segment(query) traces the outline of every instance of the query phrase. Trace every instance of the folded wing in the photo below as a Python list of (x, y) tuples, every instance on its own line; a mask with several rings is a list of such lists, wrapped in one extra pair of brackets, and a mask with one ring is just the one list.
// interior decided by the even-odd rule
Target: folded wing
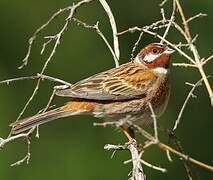
[(56, 94), (59, 96), (63, 96), (67, 97), (87, 99), (94, 100), (124, 100), (131, 99), (140, 98), (147, 95), (148, 91), (152, 85), (156, 82), (157, 76), (148, 69), (142, 66), (137, 65), (134, 63), (127, 63), (116, 68), (100, 73), (78, 82), (67, 89), (57, 90)]

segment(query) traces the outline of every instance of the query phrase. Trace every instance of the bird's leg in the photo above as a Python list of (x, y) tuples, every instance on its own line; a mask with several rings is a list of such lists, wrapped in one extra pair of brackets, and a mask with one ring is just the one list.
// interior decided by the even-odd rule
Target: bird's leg
[(129, 127), (121, 127), (122, 130), (126, 137), (128, 138), (129, 142), (130, 143), (134, 141), (135, 141), (135, 132), (133, 127), (131, 126)]

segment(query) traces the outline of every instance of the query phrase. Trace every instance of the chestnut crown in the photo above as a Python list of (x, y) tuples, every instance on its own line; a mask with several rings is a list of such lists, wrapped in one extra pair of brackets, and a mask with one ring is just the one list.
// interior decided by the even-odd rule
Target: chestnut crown
[(141, 50), (135, 58), (134, 61), (140, 63), (141, 63), (147, 67), (152, 69), (153, 68), (161, 67), (164, 68), (168, 69), (169, 67), (169, 63), (171, 55), (174, 51), (174, 50), (169, 48), (169, 47), (164, 44), (158, 43), (153, 43), (146, 46), (146, 47)]

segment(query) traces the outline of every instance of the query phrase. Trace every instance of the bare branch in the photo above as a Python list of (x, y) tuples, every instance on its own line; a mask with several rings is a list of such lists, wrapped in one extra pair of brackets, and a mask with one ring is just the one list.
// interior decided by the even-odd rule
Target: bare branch
[(144, 32), (153, 36), (157, 38), (158, 38), (163, 41), (170, 46), (175, 49), (178, 53), (182, 55), (192, 63), (195, 64), (195, 62), (192, 58), (179, 48), (171, 42), (165, 39), (160, 35), (152, 31), (148, 30), (146, 29), (148, 28), (131, 27), (133, 28), (130, 28), (119, 33), (117, 34), (120, 35), (121, 35), (128, 32), (131, 33), (138, 31), (143, 32)]
[[(114, 51), (114, 52), (116, 56), (117, 61), (119, 60), (120, 56), (119, 43), (117, 35), (117, 29), (116, 22), (110, 7), (105, 0), (99, 0), (99, 1), (103, 7), (107, 14), (111, 25), (113, 37)], [(117, 67), (118, 67), (117, 63), (116, 66)]]
[(30, 130), (26, 133), (23, 133), (12, 136), (10, 136), (4, 139), (2, 138), (0, 138), (0, 149), (4, 147), (4, 145), (5, 145), (10, 142), (20, 138), (24, 138), (22, 137), (27, 138), (28, 138), (28, 136), (32, 133), (32, 129)]
[(151, 113), (152, 119), (153, 119), (154, 129), (154, 134), (156, 142), (157, 143), (159, 141), (158, 136), (157, 123), (157, 119), (154, 111), (151, 103), (148, 103)]
[[(190, 156), (184, 154), (165, 144), (159, 141), (158, 143), (152, 143), (153, 145), (157, 145), (160, 149), (168, 153), (169, 152), (170, 152), (180, 157), (186, 161), (188, 161), (211, 171), (213, 171), (213, 166), (211, 166), (202, 162), (199, 161), (195, 159), (190, 157)], [(146, 131), (140, 127), (131, 123), (132, 122), (128, 122), (131, 124), (135, 127), (140, 134), (152, 142), (157, 142), (155, 138), (150, 134)]]
[(172, 63), (173, 66), (186, 67), (198, 68), (197, 67), (197, 66), (193, 64), (181, 63)]
[(169, 161), (169, 162), (173, 162), (172, 157), (171, 159), (170, 151), (168, 150), (166, 150), (166, 154)]
[(54, 82), (60, 83), (68, 86), (71, 86), (71, 84), (63, 80), (53, 77), (42, 74), (42, 75), (38, 73), (37, 75), (33, 76), (18, 77), (18, 78), (9, 79), (1, 81), (0, 80), (0, 85), (2, 84), (6, 84), (8, 85), (13, 82), (25, 80), (34, 80), (38, 79), (47, 80)]
[(202, 84), (200, 83), (204, 80), (202, 79), (201, 79), (195, 83), (190, 91), (187, 96), (180, 111), (178, 115), (178, 117), (175, 122), (175, 124), (173, 128), (173, 132), (174, 131), (176, 130), (178, 125), (179, 125), (180, 121), (181, 118), (184, 110), (185, 109), (188, 102), (191, 96), (192, 98), (193, 94), (193, 93), (196, 88)]
[[(180, 141), (178, 139), (174, 133), (174, 131), (169, 131), (169, 136), (172, 141), (173, 139), (173, 141), (175, 145), (177, 150), (182, 153), (185, 154), (185, 153)], [(187, 175), (189, 180), (190, 180), (194, 179), (192, 178), (195, 177), (195, 172), (194, 174), (192, 167), (191, 169), (191, 164), (188, 163), (190, 162), (183, 160), (183, 162)]]
[(138, 148), (137, 142), (135, 140), (133, 141), (128, 143), (124, 145), (114, 145), (108, 144), (104, 146), (104, 149), (109, 151), (110, 150), (114, 150), (112, 151), (119, 150), (129, 150), (132, 156), (131, 161), (133, 165), (132, 172), (132, 178), (130, 179), (137, 180), (144, 180), (146, 179), (144, 174), (140, 159), (141, 159), (141, 153), (139, 153)]
[(162, 16), (163, 22), (166, 22), (166, 20), (164, 8), (162, 8), (161, 7), (160, 12)]
[[(195, 159), (187, 155), (182, 153), (167, 145), (158, 140), (156, 140), (154, 136), (153, 136), (149, 133), (143, 129), (139, 126), (134, 124), (133, 123), (131, 120), (127, 120), (126, 124), (127, 123), (132, 126), (144, 137), (148, 140), (149, 140), (148, 146), (145, 145), (143, 148), (145, 148), (145, 149), (151, 146), (151, 145), (155, 145), (162, 150), (166, 152), (167, 156), (168, 157), (170, 161), (172, 161), (171, 158), (170, 153), (174, 154), (180, 157), (184, 160), (192, 163), (197, 165), (198, 166), (202, 167), (211, 171), (213, 171), (213, 166), (211, 166)], [(109, 122), (99, 123), (95, 124), (103, 127), (110, 126), (114, 126), (119, 127), (119, 122), (115, 121), (117, 122), (113, 121), (115, 122)], [(125, 150), (125, 146), (120, 146), (119, 144), (119, 148), (121, 151), (123, 147)], [(108, 149), (111, 146), (107, 145)], [(118, 150), (119, 149), (114, 149), (114, 150)], [(111, 147), (113, 147), (112, 145)]]
[[(72, 6), (70, 6), (61, 10), (56, 13), (43, 25), (39, 28), (38, 28), (34, 34), (33, 39), (34, 39), (30, 45), (29, 44), (30, 48), (29, 54), (24, 62), (24, 65), (26, 65), (28, 61), (28, 58), (30, 54), (32, 44), (36, 37), (39, 32), (40, 32), (56, 17), (64, 11), (69, 10), (69, 14), (67, 18), (65, 19), (65, 23), (62, 28), (56, 35), (52, 36), (52, 40), (53, 38), (55, 41), (53, 48), (50, 54), (44, 64), (42, 69), (40, 73), (42, 75), (46, 69), (49, 63), (52, 59), (54, 55), (62, 37), (67, 30), (68, 26), (70, 23), (74, 14), (78, 8), (82, 6), (82, 5), (90, 2), (94, 0), (82, 0)], [(41, 79), (38, 79), (37, 83), (32, 93), (32, 94), (26, 103), (19, 115), (16, 121), (19, 120), (35, 96), (39, 88), (41, 81)]]
[(156, 166), (149, 163), (142, 159), (140, 160), (142, 164), (146, 165), (148, 167), (162, 172), (163, 173), (167, 172), (167, 169)]
[(164, 0), (158, 5), (161, 7), (165, 5), (165, 2), (166, 4), (168, 0)]
[(129, 146), (129, 149), (131, 153), (133, 166), (132, 175), (133, 180), (144, 180), (147, 178), (145, 178), (143, 170), (140, 159), (141, 159), (141, 155), (139, 155), (137, 147), (137, 143), (135, 140), (135, 143), (131, 143)]
[(139, 44), (139, 42), (140, 42), (143, 35), (143, 32), (141, 32), (135, 44), (134, 45), (134, 46), (131, 53), (131, 58), (129, 59), (133, 60), (134, 56), (134, 53), (136, 49)]
[[(195, 62), (194, 64), (196, 64), (199, 71), (203, 80), (204, 80), (205, 85), (207, 90), (209, 94), (210, 102), (211, 100), (211, 104), (213, 107), (213, 92), (206, 75), (204, 71), (202, 63), (197, 49), (195, 45), (191, 43), (190, 48), (190, 49), (192, 52), (194, 56)], [(189, 44), (192, 40), (192, 39), (189, 28), (188, 23), (186, 20), (183, 10), (180, 4), (179, 0), (175, 0), (177, 5), (177, 7), (178, 9), (183, 22), (184, 27), (186, 35), (187, 35), (187, 37), (186, 39)]]
[(30, 147), (30, 142), (29, 137), (26, 137), (27, 141), (27, 155), (26, 153), (25, 157), (18, 161), (12, 164), (11, 163), (11, 167), (15, 166), (19, 166), (20, 165), (24, 162), (26, 161), (27, 164), (29, 164), (30, 156), (31, 158)]
[(188, 26), (188, 22), (187, 22), (182, 8), (180, 4), (179, 0), (175, 0), (177, 5), (177, 7), (182, 19), (185, 31), (185, 32), (187, 36), (190, 40), (192, 39), (191, 36), (190, 31)]
[(163, 43), (163, 39), (165, 39), (168, 34), (170, 28), (171, 28), (173, 20), (174, 22), (175, 17), (176, 5), (175, 0), (173, 0), (173, 10), (170, 18), (169, 23), (163, 35), (163, 37), (160, 42), (161, 43)]
[(127, 144), (123, 145), (115, 145), (111, 144), (107, 144), (104, 146), (104, 150), (110, 151), (111, 150), (115, 151), (120, 150), (129, 150), (127, 148)]
[(189, 18), (186, 22), (188, 23), (193, 20), (199, 18), (207, 16), (207, 14), (201, 13), (198, 14)]
[(52, 15), (48, 21), (42, 25), (42, 26), (37, 29), (36, 30), (33, 34), (28, 41), (28, 49), (27, 53), (25, 57), (22, 61), (23, 61), (23, 64), (18, 68), (20, 69), (27, 65), (28, 63), (31, 52), (32, 46), (37, 37), (37, 35), (43, 31), (53, 20), (64, 12), (69, 10), (70, 8), (71, 7), (68, 7), (61, 9)]
[(183, 51), (175, 46), (174, 44), (169, 41), (165, 39), (161, 36), (151, 31), (147, 30), (142, 30), (142, 31), (147, 33), (162, 40), (173, 48), (180, 54), (182, 55), (187, 59), (193, 63), (194, 63), (194, 60), (188, 55)]
[(202, 62), (202, 65), (204, 65), (208, 63), (209, 61), (213, 59), (213, 54), (210, 56)]
[(99, 22), (98, 22), (94, 25), (89, 25), (86, 23), (76, 18), (73, 18), (74, 21), (77, 22), (78, 25), (80, 25), (85, 28), (90, 29), (94, 29), (96, 32), (102, 39), (107, 46), (111, 53), (113, 57), (115, 64), (116, 67), (120, 66), (119, 65), (118, 59), (117, 59), (116, 55), (107, 39), (103, 34), (99, 28)]

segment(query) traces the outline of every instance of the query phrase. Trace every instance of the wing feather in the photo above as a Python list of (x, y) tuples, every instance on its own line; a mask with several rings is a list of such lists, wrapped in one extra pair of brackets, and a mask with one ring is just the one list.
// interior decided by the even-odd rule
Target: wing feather
[(100, 73), (78, 82), (67, 89), (57, 90), (56, 94), (59, 96), (64, 96), (68, 97), (88, 99), (99, 100), (122, 100), (138, 98), (144, 96), (148, 93), (148, 89), (156, 82), (157, 76), (148, 69), (142, 66), (139, 66), (134, 63), (127, 63), (116, 68)]

